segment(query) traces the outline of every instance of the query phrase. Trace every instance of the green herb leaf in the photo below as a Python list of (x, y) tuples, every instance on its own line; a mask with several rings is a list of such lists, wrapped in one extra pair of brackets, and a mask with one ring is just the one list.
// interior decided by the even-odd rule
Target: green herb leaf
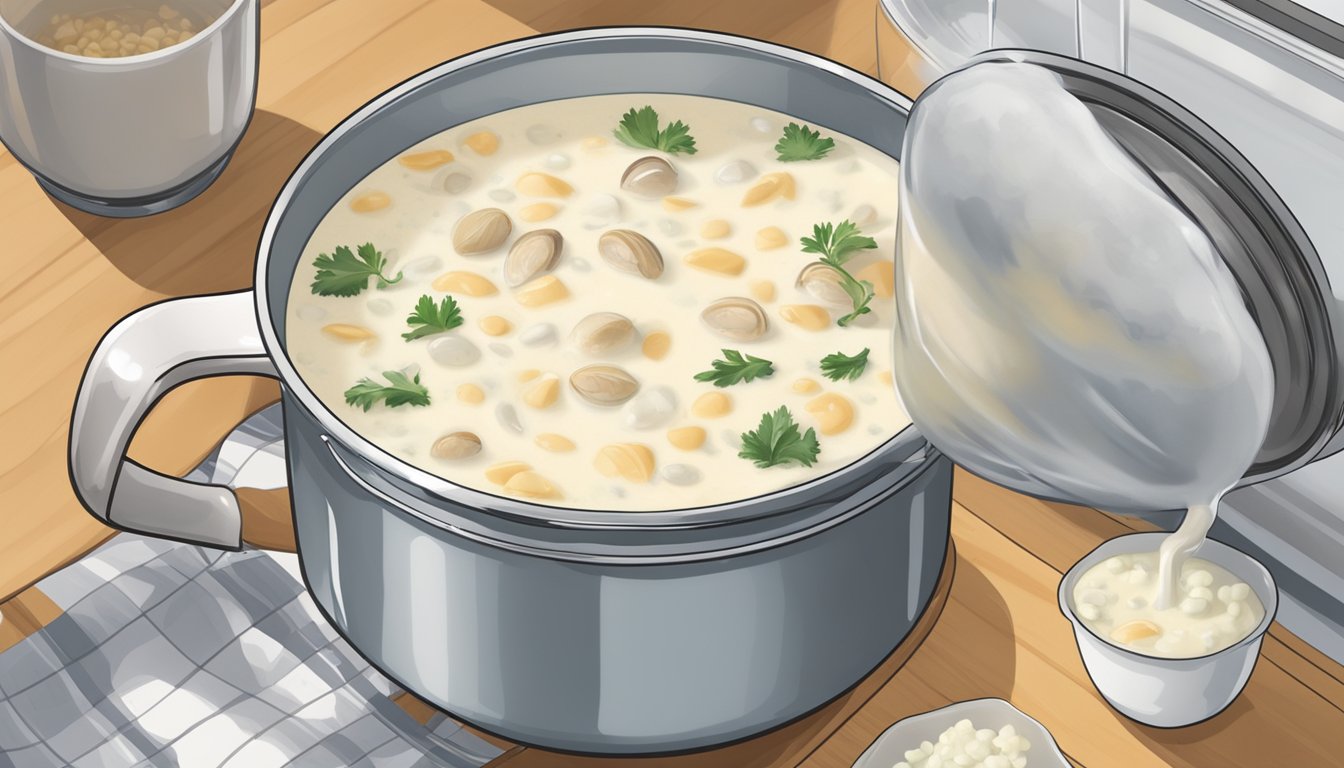
[(630, 146), (654, 149), (672, 154), (682, 153), (693, 154), (697, 152), (694, 138), (689, 135), (689, 126), (679, 121), (674, 121), (665, 130), (659, 131), (659, 115), (650, 105), (637, 110), (632, 108), (624, 115), (618, 127), (613, 132), (617, 139)]
[(811, 427), (801, 434), (787, 407), (782, 406), (772, 413), (763, 413), (758, 430), (741, 433), (742, 447), (738, 455), (755, 463), (757, 467), (766, 468), (791, 462), (796, 462), (804, 466), (810, 466), (815, 462), (820, 450), (815, 432)]
[(787, 162), (816, 160), (824, 157), (836, 146), (832, 138), (823, 138), (819, 132), (810, 130), (808, 126), (790, 122), (783, 130), (783, 135), (775, 146), (779, 161)]
[(878, 248), (873, 238), (862, 235), (858, 226), (848, 220), (843, 220), (838, 226), (827, 222), (814, 225), (813, 236), (801, 238), (802, 250), (807, 253), (818, 253), (823, 255), (822, 261), (830, 260), (843, 265), (857, 250)]
[(722, 349), (724, 359), (712, 360), (712, 369), (694, 375), (696, 381), (711, 382), (717, 387), (725, 387), (742, 382), (749, 382), (757, 378), (770, 377), (774, 372), (772, 361), (749, 355), (744, 356), (736, 350)]
[(355, 296), (367, 288), (370, 277), (377, 277), (377, 287), (381, 289), (402, 280), (402, 273), (398, 272), (395, 277), (386, 277), (383, 272), (387, 265), (387, 259), (370, 243), (358, 246), (358, 257), (346, 246), (337, 246), (332, 254), (320, 253), (313, 263), (317, 270), (311, 289), (313, 294), (325, 296)]
[(391, 385), (383, 385), (369, 378), (362, 378), (344, 393), (347, 404), (359, 407), (368, 412), (379, 400), (389, 407), (396, 407), (404, 405), (421, 406), (428, 406), (430, 402), (427, 388), (420, 384), (420, 378), (418, 372), (412, 380), (404, 371), (385, 371), (383, 375)]
[(841, 267), (835, 264), (831, 264), (841, 272), (843, 279), (841, 286), (851, 300), (853, 307), (853, 311), (837, 320), (837, 325), (845, 327), (859, 317), (870, 312), (869, 304), (875, 295), (874, 287), (871, 282), (864, 280), (857, 280)]
[(803, 252), (821, 254), (819, 262), (835, 269), (841, 276), (841, 286), (852, 302), (853, 311), (837, 320), (838, 325), (844, 327), (860, 316), (871, 311), (869, 304), (875, 296), (872, 282), (857, 280), (844, 268), (844, 264), (858, 251), (877, 248), (876, 240), (861, 234), (858, 226), (846, 219), (837, 226), (827, 222), (814, 225), (813, 236), (800, 238)]
[(445, 296), (437, 306), (430, 295), (421, 295), (414, 312), (406, 319), (407, 324), (413, 327), (412, 331), (401, 335), (408, 342), (428, 336), (448, 331), (463, 324), (463, 319), (456, 301), (450, 296)]
[(850, 380), (857, 379), (864, 371), (868, 362), (869, 348), (864, 348), (860, 353), (851, 356), (838, 352), (824, 356), (820, 363), (822, 374), (833, 381)]
[(660, 134), (658, 126), (658, 116), (655, 110), (650, 106), (646, 106), (639, 110), (631, 109), (624, 115), (617, 128), (613, 132), (617, 139), (630, 146), (639, 147), (657, 148)]

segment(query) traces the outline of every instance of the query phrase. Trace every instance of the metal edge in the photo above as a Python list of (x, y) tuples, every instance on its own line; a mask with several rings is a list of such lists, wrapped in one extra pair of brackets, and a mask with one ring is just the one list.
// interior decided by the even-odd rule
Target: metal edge
[(1333, 56), (1344, 58), (1344, 26), (1291, 0), (1222, 0), (1227, 4), (1265, 23), (1275, 27)]
[[(681, 545), (683, 551), (639, 554), (581, 551), (584, 547), (572, 545), (542, 546), (487, 532), (469, 520), (446, 521), (441, 511), (427, 512), (421, 509), (414, 498), (405, 498), (402, 492), (380, 488), (357, 472), (339, 452), (331, 438), (323, 436), (322, 440), (339, 468), (363, 490), (391, 509), (470, 541), (489, 547), (538, 558), (588, 564), (613, 565), (656, 565), (714, 561), (776, 549), (823, 533), (878, 506), (936, 467), (943, 458), (940, 454), (933, 454), (900, 483), (885, 489), (882, 493), (833, 513), (829, 510), (818, 514), (819, 519), (807, 522), (782, 535), (771, 532), (747, 538), (744, 543), (716, 547), (712, 541), (705, 546)], [(662, 550), (676, 545), (661, 545)]]

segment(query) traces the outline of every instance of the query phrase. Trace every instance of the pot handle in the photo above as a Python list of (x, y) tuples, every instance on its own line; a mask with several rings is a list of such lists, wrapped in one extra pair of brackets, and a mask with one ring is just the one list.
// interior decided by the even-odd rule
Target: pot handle
[(79, 500), (91, 514), (116, 528), (218, 548), (241, 549), (241, 518), (238, 501), (232, 490), (224, 486), (196, 483), (156, 472), (126, 457), (127, 446), (145, 416), (161, 396), (178, 385), (197, 379), (223, 375), (253, 375), (278, 376), (261, 340), (251, 291), (176, 299), (144, 307), (122, 319), (104, 335), (91, 357), (80, 384), (71, 423), (69, 453), (70, 477)]

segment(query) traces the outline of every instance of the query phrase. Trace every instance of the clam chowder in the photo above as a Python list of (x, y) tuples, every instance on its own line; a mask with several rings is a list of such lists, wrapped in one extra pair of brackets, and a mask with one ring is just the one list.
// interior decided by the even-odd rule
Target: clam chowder
[(454, 127), (407, 149), (365, 177), (330, 210), (309, 240), (290, 289), (285, 347), (308, 388), (348, 426), (390, 454), (459, 485), (554, 506), (621, 512), (681, 509), (736, 501), (791, 487), (844, 467), (876, 449), (909, 424), (892, 385), (893, 263), (898, 163), (882, 152), (833, 131), (753, 106), (702, 97), (626, 94), (550, 102), (514, 109)]
[(1220, 651), (1247, 637), (1264, 619), (1264, 605), (1251, 587), (1223, 567), (1195, 556), (1181, 560), (1176, 578), (1176, 593), (1170, 606), (1160, 606), (1160, 554), (1153, 552), (1114, 556), (1090, 568), (1076, 585), (1072, 596), (1076, 614), (1090, 630), (1112, 643), (1145, 655), (1173, 658), (1197, 657)]

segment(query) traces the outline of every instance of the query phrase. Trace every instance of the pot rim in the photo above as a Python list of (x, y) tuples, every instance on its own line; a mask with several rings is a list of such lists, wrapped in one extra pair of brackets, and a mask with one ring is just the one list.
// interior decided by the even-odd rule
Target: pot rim
[[(857, 85), (904, 117), (914, 102), (888, 85), (837, 62), (793, 48), (737, 35), (676, 27), (646, 26), (613, 26), (548, 33), (497, 44), (446, 61), (398, 83), (364, 104), (334, 127), (308, 153), (291, 174), (272, 204), (258, 245), (253, 289), (257, 322), (263, 343), (289, 395), (310, 414), (334, 441), (374, 467), (429, 494), (509, 520), (553, 527), (613, 530), (676, 530), (723, 525), (795, 513), (814, 506), (829, 486), (844, 487), (856, 477), (887, 461), (907, 462), (928, 444), (912, 425), (907, 425), (867, 454), (825, 475), (769, 493), (716, 505), (657, 511), (614, 511), (579, 509), (528, 502), (461, 485), (416, 467), (388, 453), (345, 424), (316, 397), (291, 362), (273, 324), (266, 285), (273, 244), (283, 218), (306, 181), (344, 136), (397, 101), (448, 74), (513, 54), (558, 44), (603, 40), (656, 39), (708, 44), (776, 57), (787, 64), (806, 66)], [(890, 481), (905, 482), (912, 474), (906, 471)]]

